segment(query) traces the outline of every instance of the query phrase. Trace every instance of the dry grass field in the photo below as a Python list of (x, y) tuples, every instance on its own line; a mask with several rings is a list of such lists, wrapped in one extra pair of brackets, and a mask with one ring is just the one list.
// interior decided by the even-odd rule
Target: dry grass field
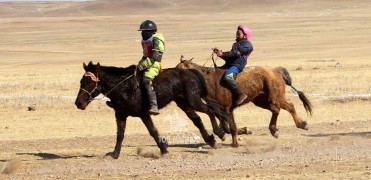
[[(70, 2), (0, 3), (0, 163), (0, 179), (127, 179), (133, 178), (150, 179), (246, 179), (371, 179), (371, 2), (364, 0), (344, 0), (316, 1), (288, 0), (284, 1), (234, 0), (199, 1), (193, 0), (160, 0), (155, 4), (150, 1), (131, 1), (99, 0), (94, 2), (74, 3)], [(224, 142), (218, 139), (219, 149), (211, 149), (201, 140), (193, 139), (200, 134), (182, 111), (172, 104), (161, 110), (161, 115), (152, 118), (161, 135), (171, 138), (168, 156), (157, 156), (159, 151), (140, 119), (129, 117), (121, 157), (116, 160), (103, 156), (114, 149), (116, 137), (116, 127), (113, 110), (107, 107), (101, 95), (84, 111), (78, 110), (74, 104), (83, 72), (82, 63), (90, 61), (99, 62), (103, 65), (126, 67), (137, 62), (141, 56), (140, 33), (136, 30), (144, 19), (153, 19), (166, 37), (166, 50), (163, 60), (164, 68), (176, 67), (181, 54), (188, 58), (194, 58), (194, 62), (211, 66), (210, 54), (213, 47), (229, 50), (234, 40), (236, 25), (247, 24), (253, 31), (252, 41), (254, 49), (247, 66), (285, 67), (289, 70), (295, 86), (306, 93), (314, 106), (314, 116), (307, 115), (299, 99), (291, 88), (287, 87), (287, 99), (295, 104), (296, 110), (309, 124), (309, 131), (297, 129), (289, 113), (281, 111), (278, 121), (280, 137), (276, 139), (270, 136), (268, 128), (271, 113), (250, 104), (236, 110), (236, 120), (239, 127), (246, 126), (252, 130), (253, 135), (240, 135), (240, 148), (230, 148), (231, 136)], [(207, 129), (211, 131), (211, 124), (205, 114), (200, 114)], [(218, 59), (216, 64), (223, 65), (222, 59)]]

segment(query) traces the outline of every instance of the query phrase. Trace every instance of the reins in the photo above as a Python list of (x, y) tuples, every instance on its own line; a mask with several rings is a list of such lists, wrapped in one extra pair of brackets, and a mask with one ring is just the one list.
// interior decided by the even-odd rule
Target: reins
[[(122, 80), (110, 90), (106, 93), (105, 94), (101, 92), (100, 88), (98, 88), (98, 82), (100, 81), (99, 78), (97, 78), (90, 72), (88, 72), (84, 75), (86, 76), (90, 76), (92, 79), (96, 84), (93, 90), (90, 91), (90, 92), (84, 89), (85, 88), (79, 88), (83, 91), (89, 95), (89, 101), (92, 101), (96, 98), (92, 98), (92, 93), (96, 90), (97, 90), (105, 96), (100, 99), (104, 99), (102, 98), (106, 97), (114, 90), (120, 85), (124, 82), (130, 78), (134, 76), (134, 77), (138, 76), (136, 75), (137, 73), (136, 68), (134, 72), (134, 73)], [(98, 73), (97, 76), (98, 77)]]
[[(213, 62), (214, 68), (217, 69), (216, 60), (214, 57), (215, 55), (214, 51), (211, 55), (211, 58)], [(202, 66), (203, 67), (205, 67), (206, 63), (210, 60), (208, 58), (206, 61)], [(221, 107), (220, 106), (219, 102), (217, 100), (215, 101), (218, 107)], [(206, 71), (207, 71), (208, 73), (211, 68), (211, 66), (209, 66)], [(222, 116), (220, 112), (220, 108), (219, 109), (219, 119), (221, 119), (221, 115)], [(216, 94), (218, 94), (218, 91), (219, 89), (217, 85), (216, 90)]]
[[(214, 57), (214, 54), (216, 53), (212, 52), (211, 57), (211, 58), (213, 62), (214, 68), (217, 69), (216, 60)], [(204, 67), (209, 60), (208, 58), (206, 61), (202, 66)], [(208, 73), (211, 68), (211, 66), (209, 66), (207, 70)]]
[[(214, 57), (215, 54), (217, 54), (213, 52), (211, 55), (211, 58), (213, 62), (214, 68), (217, 69), (216, 60)], [(219, 111), (219, 118), (221, 121), (221, 116), (222, 116), (220, 112), (220, 108), (218, 109)], [(216, 103), (219, 108), (220, 106), (220, 105), (218, 101), (216, 99)], [(217, 85), (216, 90), (216, 94), (218, 94), (218, 91), (219, 89)], [(207, 71), (209, 72), (209, 71), (211, 67), (212, 66), (210, 66)]]
[(216, 61), (216, 59), (214, 59), (214, 53), (215, 55), (214, 51), (211, 55), (211, 56), (215, 70), (217, 68)]
[(135, 77), (136, 77), (135, 73), (127, 77), (121, 81), (109, 91), (105, 94), (101, 93), (106, 97), (116, 88), (122, 83), (129, 79), (130, 78), (135, 75)]

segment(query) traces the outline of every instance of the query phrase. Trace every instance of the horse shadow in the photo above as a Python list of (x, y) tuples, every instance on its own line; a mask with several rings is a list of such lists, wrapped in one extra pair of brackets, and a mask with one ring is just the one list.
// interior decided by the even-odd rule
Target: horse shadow
[(354, 136), (365, 137), (369, 137), (370, 139), (371, 135), (371, 131), (368, 131), (364, 132), (356, 132), (340, 133), (326, 133), (310, 134), (303, 134), (303, 136), (312, 137), (323, 137), (340, 136)]
[(181, 144), (177, 143), (179, 144), (169, 144), (168, 147), (174, 147), (185, 148), (189, 148), (193, 149), (201, 147), (210, 146), (205, 143), (201, 143), (187, 144)]
[[(209, 154), (209, 152), (204, 150), (209, 150), (214, 149), (207, 144), (205, 143), (196, 143), (186, 144), (182, 144), (176, 143), (178, 144), (169, 144), (168, 147), (172, 148), (187, 148), (181, 151), (182, 152), (196, 153), (205, 154)], [(146, 146), (154, 147), (157, 145), (148, 145)], [(200, 150), (198, 149), (202, 147), (203, 150)], [(171, 152), (171, 149), (170, 150)]]
[[(181, 151), (182, 152), (190, 153), (205, 154), (209, 154), (209, 150), (214, 149), (207, 144), (205, 143), (195, 143), (193, 144), (173, 144), (168, 146), (171, 147), (187, 148)], [(201, 148), (203, 149), (200, 149)]]
[(18, 155), (28, 155), (40, 157), (41, 159), (38, 160), (47, 160), (60, 159), (64, 159), (81, 158), (93, 158), (97, 156), (91, 155), (61, 155), (49, 153), (15, 153)]

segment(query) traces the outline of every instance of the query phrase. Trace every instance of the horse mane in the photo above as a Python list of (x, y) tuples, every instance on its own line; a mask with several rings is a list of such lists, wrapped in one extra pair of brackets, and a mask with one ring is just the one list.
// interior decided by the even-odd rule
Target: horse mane
[[(125, 68), (125, 67), (105, 66), (100, 66), (100, 70), (106, 74), (106, 80), (110, 81), (108, 82), (113, 82), (120, 83), (122, 80), (127, 79), (124, 81), (127, 81), (124, 86), (120, 86), (120, 87), (124, 87), (125, 86), (131, 90), (133, 96), (135, 96), (136, 91), (138, 87), (137, 84), (138, 86), (137, 78), (132, 78), (136, 76), (132, 76), (131, 78), (127, 78), (129, 77), (135, 73), (136, 67), (135, 65), (131, 65), (131, 66)], [(140, 77), (142, 74), (143, 73), (138, 73), (138, 77)]]
[(220, 69), (222, 68), (209, 67), (203, 66), (196, 63), (191, 62), (191, 64), (198, 68), (203, 72), (209, 71), (207, 72), (218, 70), (216, 69)]
[[(207, 71), (215, 71), (219, 69), (226, 69), (221, 67), (214, 68), (216, 67), (209, 67), (203, 66), (193, 62), (190, 63), (195, 66), (197, 68), (204, 72)], [(263, 69), (266, 67), (256, 66), (247, 66), (249, 67), (245, 67), (241, 72), (246, 71), (257, 69)]]
[(123, 67), (106, 66), (102, 66), (100, 67), (101, 71), (105, 72), (105, 73), (114, 75), (115, 76), (121, 76), (126, 75), (130, 72), (135, 70), (136, 66), (135, 65), (131, 65), (131, 66), (125, 68)]
[(189, 69), (190, 71), (194, 73), (199, 80), (201, 84), (202, 88), (201, 89), (201, 97), (204, 97), (208, 95), (207, 86), (206, 82), (204, 78), (200, 72), (194, 69)]

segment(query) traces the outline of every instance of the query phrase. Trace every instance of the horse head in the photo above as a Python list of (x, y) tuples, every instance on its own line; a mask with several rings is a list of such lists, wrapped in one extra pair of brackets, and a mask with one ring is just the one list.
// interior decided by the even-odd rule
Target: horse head
[(205, 67), (203, 64), (202, 66), (198, 64), (192, 62), (193, 58), (192, 58), (189, 60), (184, 59), (184, 56), (182, 55), (181, 54), (180, 63), (176, 65), (176, 68), (183, 69), (195, 69), (199, 71), (200, 72), (208, 74), (208, 73), (213, 72), (217, 69), (210, 67)]
[(183, 69), (190, 69), (194, 68), (194, 64), (192, 62), (193, 58), (189, 60), (184, 59), (184, 56), (182, 55), (181, 54), (180, 63), (176, 65), (176, 68)]
[(80, 89), (77, 96), (75, 103), (78, 109), (84, 110), (93, 99), (101, 93), (101, 84), (100, 86), (98, 75), (100, 71), (100, 64), (98, 63), (95, 65), (90, 61), (88, 65), (87, 66), (84, 62), (83, 64), (84, 70), (85, 68), (85, 73), (80, 81)]

